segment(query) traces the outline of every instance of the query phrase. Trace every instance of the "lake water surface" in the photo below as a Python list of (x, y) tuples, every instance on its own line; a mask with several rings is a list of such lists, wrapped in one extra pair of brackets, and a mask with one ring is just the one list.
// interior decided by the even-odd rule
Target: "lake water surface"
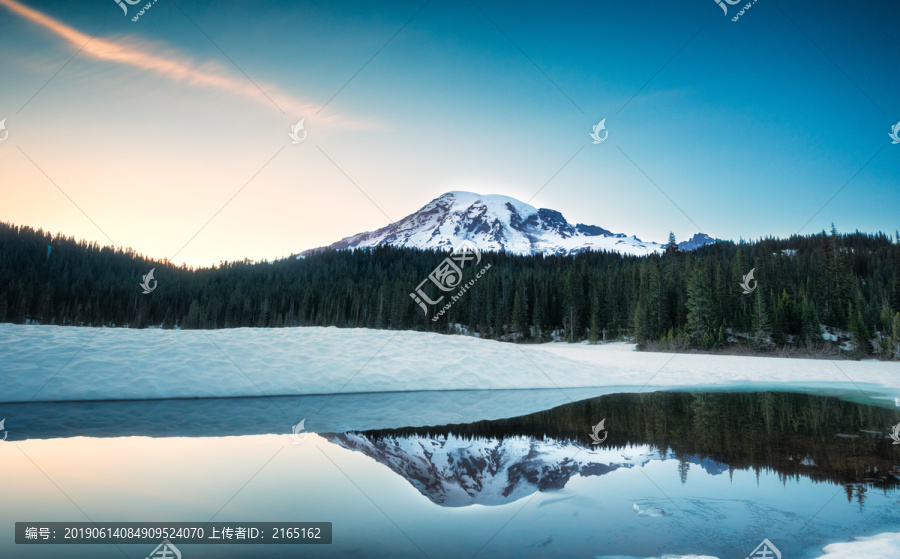
[[(7, 417), (8, 440), (0, 445), (3, 484), (0, 511), (0, 557), (148, 557), (154, 545), (15, 545), (12, 528), (16, 521), (279, 522), (333, 522), (333, 545), (179, 545), (184, 559), (263, 557), (657, 557), (664, 554), (694, 554), (743, 559), (766, 537), (789, 559), (812, 559), (825, 544), (900, 529), (900, 448), (885, 435), (900, 421), (900, 409), (819, 395), (764, 392), (732, 393), (572, 394), (586, 399), (571, 403), (557, 391), (506, 391), (499, 393), (433, 393), (294, 398), (0, 405), (0, 418)], [(592, 444), (591, 427), (605, 418), (602, 444)], [(299, 443), (290, 436), (290, 425), (308, 417)]]

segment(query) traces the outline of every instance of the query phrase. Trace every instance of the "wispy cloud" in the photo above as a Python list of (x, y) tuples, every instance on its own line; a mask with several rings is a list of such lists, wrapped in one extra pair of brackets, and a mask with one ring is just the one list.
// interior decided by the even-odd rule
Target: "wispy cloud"
[[(270, 84), (255, 83), (215, 62), (201, 63), (171, 48), (159, 44), (131, 39), (109, 39), (93, 38), (43, 13), (26, 6), (14, 0), (0, 0), (0, 4), (26, 19), (43, 27), (66, 41), (75, 49), (82, 49), (82, 54), (95, 59), (127, 65), (159, 74), (176, 82), (215, 89), (265, 105), (275, 110), (273, 102), (291, 116), (313, 115), (321, 106), (291, 95)], [(366, 128), (372, 124), (365, 121), (331, 113), (313, 117), (320, 122), (348, 128)]]

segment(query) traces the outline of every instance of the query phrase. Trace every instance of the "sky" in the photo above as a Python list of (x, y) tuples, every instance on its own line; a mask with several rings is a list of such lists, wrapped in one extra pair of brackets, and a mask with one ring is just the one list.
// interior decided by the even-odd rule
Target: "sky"
[[(533, 206), (557, 209), (572, 223), (589, 224), (663, 243), (671, 230), (680, 241), (698, 232), (732, 240), (814, 233), (835, 225), (840, 231), (893, 232), (900, 227), (900, 147), (888, 137), (900, 117), (899, 6), (887, 0), (867, 2), (759, 0), (734, 22), (740, 6), (721, 7), (713, 0), (664, 3), (624, 1), (539, 3), (435, 0), (380, 2), (159, 1), (134, 20), (143, 6), (107, 0), (80, 2), (0, 0), (0, 139), (0, 220), (137, 251), (153, 258), (199, 267), (230, 260), (279, 258), (400, 220), (447, 190), (510, 195)], [(594, 145), (589, 132), (604, 117), (608, 138)], [(287, 134), (301, 118), (307, 137), (295, 145)]]

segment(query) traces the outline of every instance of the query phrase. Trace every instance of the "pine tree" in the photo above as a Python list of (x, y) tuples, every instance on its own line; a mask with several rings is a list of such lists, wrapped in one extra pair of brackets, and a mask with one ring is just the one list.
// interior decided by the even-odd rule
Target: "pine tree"
[(651, 297), (655, 299), (654, 303), (652, 307), (657, 319), (653, 325), (654, 337), (658, 338), (664, 336), (669, 326), (670, 328), (668, 290), (664, 284), (664, 277), (660, 259), (653, 256), (652, 265), (652, 275), (649, 288), (652, 293)]
[(536, 293), (533, 307), (532, 324), (533, 325), (535, 341), (540, 342), (542, 341), (544, 333), (544, 314), (543, 299), (538, 299), (538, 295)]
[(686, 484), (690, 468), (690, 463), (685, 456), (679, 457), (678, 471), (680, 480), (682, 485)]
[(524, 331), (526, 322), (524, 316), (524, 312), (522, 308), (522, 301), (518, 290), (516, 290), (511, 319), (511, 327), (510, 332), (512, 335), (514, 341), (518, 341), (520, 336), (522, 336)]
[(900, 238), (898, 238), (896, 243), (893, 248), (894, 257), (893, 268), (893, 276), (891, 296), (891, 305), (894, 312), (900, 312)]
[(896, 358), (900, 358), (900, 312), (897, 312), (894, 316), (892, 322), (892, 333), (893, 353)]
[(686, 332), (692, 343), (708, 348), (712, 346), (712, 322), (714, 318), (709, 277), (704, 264), (697, 260), (689, 277), (687, 288), (687, 317)]
[(574, 269), (570, 269), (565, 281), (565, 294), (566, 294), (564, 307), (566, 315), (565, 325), (566, 327), (566, 337), (567, 341), (574, 343), (580, 335), (581, 330), (580, 327), (581, 317), (584, 301), (583, 293), (579, 274)]
[(782, 298), (776, 297), (773, 292), (770, 292), (770, 321), (772, 333), (772, 339), (776, 346), (782, 346), (785, 342), (785, 313)]
[(200, 308), (198, 299), (194, 299), (191, 304), (187, 314), (182, 321), (182, 328), (187, 329), (196, 329), (200, 328)]
[(865, 355), (871, 352), (870, 336), (869, 336), (860, 306), (859, 298), (855, 306), (851, 304), (848, 314), (850, 317), (850, 322), (849, 327), (855, 355), (860, 356)]
[(883, 305), (880, 315), (880, 323), (877, 329), (879, 331), (887, 334), (887, 337), (890, 337), (891, 329), (892, 324), (891, 323), (893, 314), (889, 305), (885, 304)]
[(818, 342), (822, 340), (822, 327), (815, 304), (803, 295), (803, 301), (802, 330), (801, 334), (805, 340)]
[(505, 321), (504, 318), (502, 301), (499, 299), (493, 307), (495, 312), (492, 322), (492, 338), (498, 340), (503, 338)]
[(485, 290), (485, 301), (481, 308), (481, 312), (479, 320), (479, 331), (480, 337), (485, 338), (491, 337), (492, 333), (491, 322), (493, 314), (493, 300), (489, 290)]
[(767, 310), (761, 293), (763, 289), (757, 289), (754, 297), (751, 311), (752, 315), (752, 323), (751, 346), (757, 349), (762, 349), (768, 346), (770, 342), (771, 330)]
[(638, 304), (635, 310), (633, 322), (634, 326), (634, 331), (635, 341), (639, 350), (644, 348), (647, 340), (646, 321), (644, 314), (643, 305)]
[(673, 256), (679, 254), (679, 249), (674, 232), (669, 232), (668, 242), (664, 253), (668, 256)]
[(725, 275), (719, 253), (719, 247), (717, 242), (716, 247), (716, 257), (714, 283), (714, 299), (715, 323), (722, 323), (727, 320), (730, 307), (729, 298), (729, 291), (727, 288)]
[[(386, 326), (385, 309), (385, 293), (387, 289), (386, 280), (383, 280), (381, 285), (377, 293), (377, 310), (375, 318), (375, 328), (381, 329)], [(432, 312), (437, 312), (432, 309)]]
[(590, 288), (590, 317), (588, 338), (589, 342), (593, 344), (598, 342), (601, 337), (601, 327), (600, 322), (601, 318), (600, 299), (597, 286), (595, 285)]
[[(394, 287), (391, 299), (390, 314), (390, 327), (393, 329), (403, 329), (407, 327), (406, 320), (407, 311), (411, 308), (407, 301), (411, 300), (402, 285), (396, 284)], [(442, 322), (446, 325), (450, 325), (452, 321), (450, 316), (445, 314)], [(453, 312), (456, 306), (453, 306), (449, 312)], [(340, 314), (337, 314), (335, 322), (339, 319)], [(449, 299), (449, 292), (445, 300)]]
[(845, 328), (848, 323), (848, 317), (845, 311), (848, 307), (850, 299), (849, 294), (849, 281), (850, 271), (848, 262), (844, 254), (842, 239), (833, 223), (830, 236), (823, 231), (821, 235), (821, 257), (823, 264), (823, 272), (820, 277), (825, 319), (827, 323), (836, 325), (841, 328)]

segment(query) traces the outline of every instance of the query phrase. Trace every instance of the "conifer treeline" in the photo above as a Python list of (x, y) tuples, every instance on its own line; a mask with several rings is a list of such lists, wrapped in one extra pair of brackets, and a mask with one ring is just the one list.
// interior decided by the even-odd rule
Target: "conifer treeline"
[[(895, 358), (900, 340), (900, 248), (885, 234), (831, 233), (739, 243), (722, 242), (690, 252), (679, 252), (672, 236), (665, 254), (637, 257), (594, 251), (573, 256), (517, 256), (504, 253), (483, 253), (480, 267), (490, 262), (491, 267), (436, 323), (430, 319), (441, 306), (430, 307), (427, 318), (409, 295), (447, 255), (430, 251), (381, 247), (368, 251), (326, 251), (300, 259), (291, 258), (271, 263), (235, 262), (194, 270), (148, 259), (129, 250), (114, 249), (0, 222), (0, 322), (98, 326), (206, 328), (308, 326), (362, 327), (476, 333), (483, 337), (520, 341), (546, 341), (557, 337), (572, 341), (633, 337), (640, 345), (672, 349), (713, 348), (739, 343), (762, 349), (790, 346), (808, 347), (822, 344), (820, 324), (850, 333), (856, 354)], [(144, 296), (138, 283), (154, 267), (158, 288)], [(759, 287), (744, 295), (739, 283), (752, 267)], [(467, 266), (463, 280), (468, 283), (475, 272)], [(438, 293), (427, 281), (426, 287), (435, 298)]]

